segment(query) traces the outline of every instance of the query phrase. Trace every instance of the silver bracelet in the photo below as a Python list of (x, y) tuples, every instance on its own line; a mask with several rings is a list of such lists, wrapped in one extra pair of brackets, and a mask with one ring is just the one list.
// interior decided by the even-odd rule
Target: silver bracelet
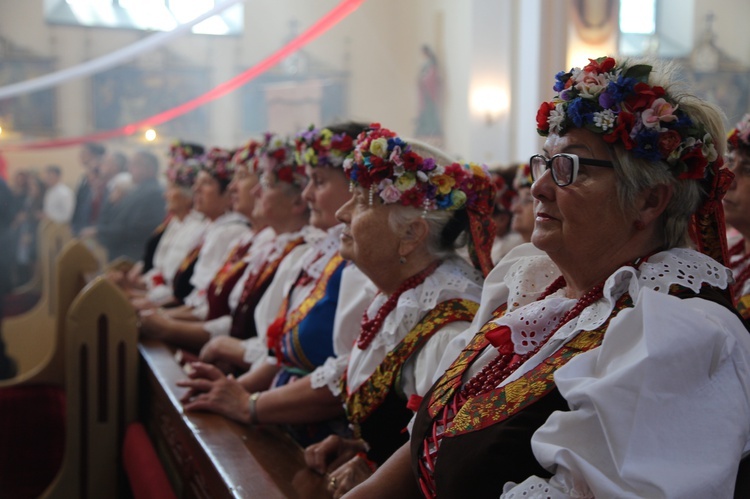
[(250, 423), (254, 425), (260, 424), (259, 423), (256, 404), (262, 392), (255, 392), (250, 395), (249, 402)]

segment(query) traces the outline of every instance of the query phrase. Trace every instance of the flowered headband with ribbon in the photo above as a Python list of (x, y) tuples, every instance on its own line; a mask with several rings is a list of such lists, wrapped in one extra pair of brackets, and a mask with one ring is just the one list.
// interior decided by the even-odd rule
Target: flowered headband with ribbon
[(191, 188), (193, 185), (198, 173), (203, 168), (203, 163), (201, 158), (204, 153), (204, 148), (197, 144), (193, 144), (177, 141), (170, 146), (168, 167), (166, 173), (168, 181), (180, 187), (187, 188)]
[(731, 180), (729, 171), (721, 168), (723, 161), (716, 149), (716, 137), (712, 137), (703, 124), (695, 121), (679, 107), (679, 102), (669, 95), (663, 87), (650, 85), (649, 80), (653, 67), (645, 64), (621, 65), (611, 56), (590, 60), (587, 67), (558, 72), (553, 90), (559, 93), (551, 101), (542, 103), (537, 113), (537, 132), (544, 137), (551, 133), (561, 135), (571, 129), (583, 128), (598, 134), (609, 144), (619, 143), (634, 157), (654, 162), (664, 162), (675, 177), (682, 180), (691, 179), (699, 181), (707, 194), (703, 204), (695, 213), (691, 221), (690, 233), (700, 250), (722, 263), (728, 262), (721, 200)]
[(295, 160), (295, 150), (293, 144), (280, 135), (266, 132), (261, 149), (258, 153), (262, 164), (268, 165), (278, 180), (302, 189), (307, 185), (308, 178), (303, 166)]
[(353, 154), (346, 159), (343, 166), (353, 185), (358, 185), (369, 191), (371, 205), (376, 193), (383, 204), (399, 204), (427, 211), (436, 210), (452, 211), (466, 209), (469, 220), (471, 239), (469, 248), (473, 263), (486, 275), (493, 267), (490, 255), (495, 229), (491, 216), (495, 197), (495, 189), (486, 167), (475, 164), (439, 166), (433, 158), (424, 158), (412, 150), (410, 146), (393, 132), (376, 124), (371, 125), (369, 130), (358, 135)]
[(516, 174), (514, 180), (514, 186), (516, 189), (525, 188), (530, 188), (533, 183), (533, 179), (531, 173), (530, 165), (527, 163), (522, 163), (517, 166), (516, 170)]
[(234, 172), (234, 166), (232, 159), (234, 152), (231, 150), (214, 147), (208, 151), (203, 158), (203, 170), (210, 174), (214, 178), (225, 188), (231, 182)]
[(494, 204), (496, 213), (503, 212), (510, 213), (514, 199), (517, 197), (517, 193), (512, 186), (509, 186), (504, 177), (499, 172), (491, 172), (491, 177), (495, 190), (495, 199)]
[(318, 129), (311, 125), (308, 129), (298, 134), (295, 138), (295, 159), (300, 164), (314, 168), (319, 167), (342, 168), (345, 159), (352, 151), (354, 144), (353, 138), (344, 133), (334, 134), (329, 128)]
[(735, 128), (730, 131), (728, 135), (728, 146), (730, 151), (740, 151), (746, 154), (750, 154), (750, 114), (746, 114), (741, 121), (736, 124)]
[(245, 166), (253, 173), (257, 173), (259, 164), (259, 159), (258, 154), (261, 149), (261, 143), (253, 139), (251, 139), (243, 146), (237, 150), (232, 158), (232, 163), (236, 166)]

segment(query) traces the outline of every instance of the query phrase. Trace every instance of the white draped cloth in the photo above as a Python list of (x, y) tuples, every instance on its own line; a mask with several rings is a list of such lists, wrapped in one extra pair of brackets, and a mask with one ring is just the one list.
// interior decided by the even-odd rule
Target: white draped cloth
[[(232, 314), (239, 304), (246, 282), (250, 275), (259, 271), (265, 263), (275, 260), (281, 255), (288, 243), (302, 236), (305, 242), (296, 247), (285, 257), (280, 266), (286, 261), (297, 261), (306, 250), (309, 243), (321, 237), (320, 231), (309, 226), (304, 226), (300, 231), (277, 234), (270, 228), (266, 228), (259, 232), (250, 249), (243, 259), (248, 263), (243, 274), (232, 289), (228, 299), (228, 304)], [(205, 322), (203, 327), (212, 337), (230, 335), (233, 315), (227, 315)], [(269, 289), (273, 286), (273, 281), (265, 292), (264, 297), (268, 294)], [(260, 330), (256, 323), (256, 330)]]
[(228, 212), (209, 223), (204, 235), (203, 242), (190, 282), (193, 286), (193, 290), (184, 300), (185, 304), (202, 312), (195, 315), (198, 317), (204, 316), (207, 310), (206, 291), (212, 280), (226, 259), (229, 253), (241, 237), (252, 232), (245, 217), (235, 212)]
[[(481, 294), (483, 280), (481, 274), (458, 256), (445, 260), (421, 285), (406, 291), (399, 298), (396, 307), (385, 319), (381, 328), (367, 348), (363, 350), (355, 345), (352, 350), (347, 369), (347, 389), (353, 393), (374, 373), (376, 368), (382, 363), (388, 353), (396, 347), (426, 314), (442, 302), (454, 299), (466, 299), (479, 303)], [(407, 361), (402, 370), (401, 389), (407, 398), (413, 395), (423, 396), (430, 389), (435, 371), (448, 343), (457, 335), (469, 326), (469, 322), (457, 321), (444, 326), (429, 339), (416, 355)], [(367, 309), (368, 317), (374, 317), (389, 297), (381, 293), (377, 295)]]
[[(732, 272), (705, 256), (689, 249), (674, 249), (654, 254), (636, 270), (625, 265), (606, 279), (603, 297), (553, 334), (543, 347), (500, 385), (510, 382), (536, 366), (583, 330), (598, 329), (609, 317), (617, 301), (626, 291), (634, 300), (634, 308), (626, 308), (611, 320), (601, 346), (576, 356), (555, 373), (555, 383), (571, 410), (553, 413), (532, 437), (531, 446), (538, 462), (554, 474), (550, 481), (534, 476), (518, 485), (507, 483), (502, 498), (613, 497), (684, 498), (731, 497), (740, 457), (750, 452), (750, 336), (735, 314), (717, 303), (699, 298), (680, 299), (667, 293), (671, 284), (679, 284), (697, 293), (704, 284), (726, 289)], [(491, 274), (483, 300), (484, 321), (477, 320), (452, 350), (469, 340), (498, 304), (507, 299), (509, 312), (495, 322), (510, 326), (516, 351), (522, 354), (528, 347), (520, 340), (529, 338), (528, 319), (536, 320), (536, 342), (553, 330), (556, 320), (576, 303), (558, 291), (542, 301), (535, 300), (558, 275), (553, 263), (543, 254), (519, 259), (519, 255), (536, 253), (527, 247), (519, 247)], [(491, 346), (483, 352), (463, 379), (465, 383), (497, 354)]]
[(193, 210), (181, 220), (174, 216), (169, 221), (157, 245), (153, 259), (153, 268), (143, 275), (148, 292), (147, 297), (152, 303), (163, 303), (172, 297), (172, 284), (173, 278), (183, 260), (196, 245), (203, 235), (207, 226), (208, 222), (203, 215)]

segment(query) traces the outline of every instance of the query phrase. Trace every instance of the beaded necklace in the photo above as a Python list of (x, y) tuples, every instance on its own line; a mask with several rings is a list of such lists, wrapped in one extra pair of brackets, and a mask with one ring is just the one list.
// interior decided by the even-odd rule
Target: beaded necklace
[(442, 261), (436, 260), (421, 271), (405, 280), (401, 285), (387, 300), (380, 308), (373, 319), (369, 319), (366, 310), (363, 315), (361, 323), (361, 331), (357, 341), (357, 346), (363, 350), (367, 348), (381, 328), (385, 319), (396, 306), (399, 298), (404, 292), (414, 288), (423, 283), (425, 279), (435, 271)]
[[(750, 278), (750, 265), (746, 265), (744, 269), (735, 275), (735, 282), (732, 286), (732, 290), (734, 298), (738, 298), (746, 281)], [(733, 272), (737, 270), (747, 263), (750, 258), (750, 253), (746, 253), (742, 257), (735, 261), (730, 263), (730, 266)], [(729, 250), (729, 256), (731, 257), (744, 253), (745, 241), (743, 238)]]
[[(467, 398), (474, 397), (482, 393), (495, 389), (498, 384), (506, 378), (528, 359), (539, 351), (544, 344), (564, 325), (582, 313), (583, 310), (603, 296), (604, 281), (595, 286), (577, 301), (574, 307), (567, 312), (544, 340), (539, 343), (533, 350), (521, 355), (514, 352), (511, 336), (507, 334), (503, 345), (498, 346), (499, 355), (488, 364), (463, 387), (462, 394)], [(543, 293), (538, 300), (542, 300), (564, 287), (566, 283), (564, 276), (559, 276)]]

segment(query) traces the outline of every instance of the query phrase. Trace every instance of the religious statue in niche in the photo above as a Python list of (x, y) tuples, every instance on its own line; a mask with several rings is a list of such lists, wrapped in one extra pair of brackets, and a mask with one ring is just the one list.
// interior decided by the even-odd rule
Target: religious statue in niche
[(419, 104), (416, 125), (415, 136), (438, 146), (442, 145), (443, 130), (442, 123), (442, 104), (443, 84), (440, 66), (433, 50), (428, 45), (422, 45), (422, 51), (425, 61), (419, 72), (418, 83)]

